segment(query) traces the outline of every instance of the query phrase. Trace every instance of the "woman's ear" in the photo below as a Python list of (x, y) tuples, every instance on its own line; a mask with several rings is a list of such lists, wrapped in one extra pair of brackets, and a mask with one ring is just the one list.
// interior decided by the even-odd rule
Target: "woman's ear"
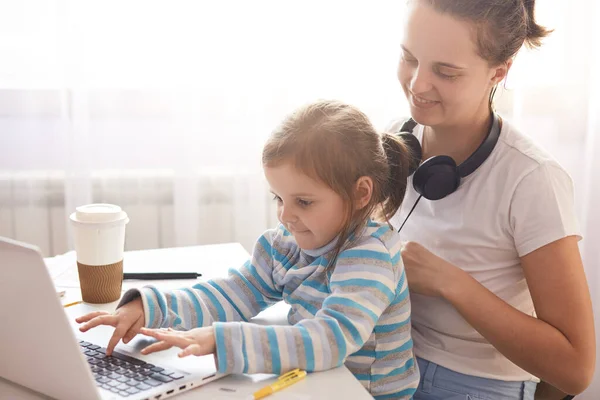
[(503, 80), (505, 79), (513, 63), (513, 59), (511, 58), (510, 58), (493, 69), (494, 73), (492, 77), (492, 86), (498, 85)]
[(370, 201), (373, 194), (373, 180), (367, 176), (363, 176), (358, 179), (355, 184), (355, 199), (356, 209), (359, 210), (363, 208), (368, 205)]

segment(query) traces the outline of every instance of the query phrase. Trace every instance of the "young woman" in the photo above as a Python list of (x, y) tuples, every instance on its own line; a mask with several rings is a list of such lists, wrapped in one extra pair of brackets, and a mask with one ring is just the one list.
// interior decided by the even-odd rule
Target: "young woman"
[[(568, 393), (580, 393), (590, 384), (595, 366), (595, 336), (590, 296), (577, 244), (580, 237), (575, 215), (571, 178), (558, 163), (508, 122), (499, 118), (499, 137), (491, 153), (474, 172), (462, 177), (458, 188), (446, 197), (436, 200), (420, 199), (402, 230), (403, 255), (413, 307), (413, 337), (422, 380), (414, 399), (463, 399), (467, 398), (532, 399), (539, 378)], [(492, 101), (496, 86), (506, 77), (514, 57), (523, 44), (536, 48), (549, 32), (534, 21), (534, 0), (411, 0), (398, 73), (400, 83), (410, 103), (412, 116), (417, 124), (412, 131), (420, 142), (424, 160), (437, 155), (448, 155), (459, 165), (469, 158), (491, 134), (493, 120)], [(400, 227), (419, 196), (413, 185), (414, 174), (401, 210), (393, 220)], [(400, 121), (389, 129), (399, 131)]]

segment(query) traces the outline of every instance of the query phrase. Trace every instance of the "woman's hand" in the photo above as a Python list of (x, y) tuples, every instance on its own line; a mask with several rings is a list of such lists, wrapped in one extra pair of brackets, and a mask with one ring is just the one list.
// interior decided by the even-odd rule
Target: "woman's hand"
[(178, 357), (185, 357), (190, 355), (201, 356), (215, 353), (216, 349), (214, 330), (212, 327), (203, 327), (185, 331), (176, 331), (170, 328), (166, 329), (151, 329), (143, 328), (139, 331), (145, 335), (155, 338), (159, 341), (152, 344), (141, 350), (142, 354), (148, 354), (169, 349), (174, 346), (184, 350), (178, 353)]
[(99, 325), (109, 325), (115, 327), (114, 332), (107, 346), (106, 354), (110, 355), (115, 347), (122, 338), (124, 343), (128, 343), (131, 340), (138, 334), (145, 323), (145, 317), (141, 298), (138, 297), (119, 308), (113, 313), (102, 311), (92, 312), (75, 319), (77, 323), (85, 323), (79, 328), (81, 332), (85, 332)]
[(413, 242), (407, 242), (403, 244), (401, 253), (408, 281), (409, 291), (424, 295), (437, 297), (441, 296), (444, 297), (446, 292), (457, 285), (458, 281), (466, 274), (464, 271), (434, 254), (420, 244)]

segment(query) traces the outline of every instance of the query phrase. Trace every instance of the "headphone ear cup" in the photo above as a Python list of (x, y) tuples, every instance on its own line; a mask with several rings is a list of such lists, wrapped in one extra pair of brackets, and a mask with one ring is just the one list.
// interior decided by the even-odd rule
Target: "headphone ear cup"
[(429, 158), (420, 165), (415, 172), (413, 178), (413, 186), (415, 191), (427, 199), (432, 200), (438, 200), (443, 198), (454, 192), (458, 188), (460, 181), (460, 176), (455, 162), (451, 157), (442, 155)]
[(416, 136), (411, 133), (407, 132), (399, 132), (398, 136), (408, 148), (410, 152), (409, 172), (409, 176), (415, 172), (419, 166), (422, 158), (422, 151), (420, 143)]

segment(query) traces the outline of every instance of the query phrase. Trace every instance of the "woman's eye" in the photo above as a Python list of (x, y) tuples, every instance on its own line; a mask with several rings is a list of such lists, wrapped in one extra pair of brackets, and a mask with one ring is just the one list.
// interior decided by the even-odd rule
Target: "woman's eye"
[(279, 202), (277, 203), (281, 203), (282, 201), (282, 200), (279, 196), (275, 195), (274, 194), (273, 200)]
[(298, 204), (304, 207), (310, 206), (312, 203), (312, 201), (305, 200), (301, 199), (298, 199)]
[(415, 58), (407, 56), (408, 55), (403, 55), (402, 57), (405, 62), (409, 63), (413, 64), (411, 63), (415, 63), (418, 61)]
[(436, 72), (438, 76), (439, 76), (444, 79), (453, 80), (451, 79), (456, 79), (459, 75), (452, 74), (448, 74), (441, 71), (442, 70), (437, 70)]
[(459, 76), (453, 75), (449, 75), (441, 73), (439, 73), (440, 76), (445, 79), (451, 80), (456, 78)]

